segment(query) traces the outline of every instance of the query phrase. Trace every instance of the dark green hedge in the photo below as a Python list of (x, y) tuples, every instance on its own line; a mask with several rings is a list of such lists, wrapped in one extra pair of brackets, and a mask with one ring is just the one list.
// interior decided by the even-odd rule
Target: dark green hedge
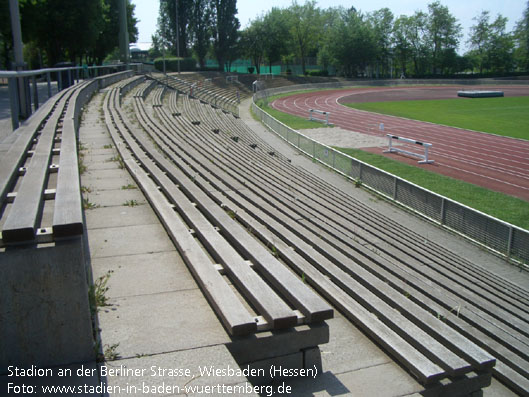
[[(196, 71), (196, 62), (194, 58), (180, 58), (180, 71)], [(169, 58), (167, 57), (165, 58), (166, 72), (178, 72), (178, 58), (174, 57)], [(158, 58), (154, 60), (154, 65), (156, 69), (162, 72), (164, 71), (163, 62), (163, 58)]]

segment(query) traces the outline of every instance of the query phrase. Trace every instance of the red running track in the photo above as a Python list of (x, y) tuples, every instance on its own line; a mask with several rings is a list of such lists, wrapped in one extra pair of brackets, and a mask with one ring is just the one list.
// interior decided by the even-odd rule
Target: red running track
[[(294, 95), (276, 100), (271, 104), (275, 109), (307, 118), (309, 108), (330, 112), (329, 121), (342, 128), (371, 135), (384, 136), (388, 133), (432, 144), (429, 157), (434, 160), (435, 164), (419, 165), (417, 159), (400, 154), (386, 154), (392, 158), (493, 190), (505, 193), (529, 201), (529, 141), (490, 134), (362, 111), (346, 107), (340, 103), (394, 100), (456, 98), (457, 92), (462, 87), (384, 87), (323, 91)], [(479, 86), (478, 90), (503, 90), (506, 96), (529, 96), (529, 86), (489, 87)], [(404, 143), (405, 150), (423, 154), (424, 150), (422, 146)], [(382, 148), (367, 148), (366, 150), (381, 154)], [(379, 131), (379, 123), (384, 123), (384, 131)]]

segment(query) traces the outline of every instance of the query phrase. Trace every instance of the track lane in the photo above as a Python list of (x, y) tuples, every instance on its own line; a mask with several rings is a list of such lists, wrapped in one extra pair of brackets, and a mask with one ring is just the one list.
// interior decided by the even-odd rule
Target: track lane
[[(339, 90), (330, 90), (296, 95), (279, 99), (271, 103), (275, 109), (307, 118), (309, 108), (330, 112), (330, 122), (342, 128), (374, 136), (383, 136), (387, 133), (434, 144), (429, 156), (437, 162), (433, 165), (418, 165), (416, 161), (401, 154), (385, 154), (395, 159), (491, 189), (515, 196), (529, 201), (529, 141), (495, 135), (425, 122), (367, 112), (346, 107), (339, 102), (362, 102), (364, 96), (368, 101), (385, 100), (389, 97), (393, 100), (412, 99), (433, 99), (455, 97), (455, 92), (462, 88), (454, 86), (450, 87), (382, 87)], [(507, 96), (529, 95), (529, 87), (499, 87), (479, 87), (479, 89), (499, 89), (505, 91)], [(423, 149), (411, 144), (404, 144), (405, 149), (421, 154)], [(381, 154), (381, 148), (372, 148), (366, 150)], [(384, 123), (384, 131), (378, 131), (379, 123)]]

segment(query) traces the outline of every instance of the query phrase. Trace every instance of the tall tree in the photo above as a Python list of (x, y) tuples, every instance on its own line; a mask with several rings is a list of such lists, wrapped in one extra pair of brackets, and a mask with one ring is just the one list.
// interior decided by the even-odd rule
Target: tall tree
[(526, 6), (521, 19), (517, 22), (515, 30), (516, 50), (516, 56), (519, 67), (526, 70), (529, 70), (529, 1), (527, 1)]
[(248, 27), (241, 32), (241, 36), (240, 45), (242, 54), (250, 59), (253, 65), (255, 66), (257, 74), (260, 74), (260, 67), (264, 57), (265, 51), (265, 47), (263, 38), (265, 34), (265, 28), (262, 16), (258, 17), (250, 23)]
[(409, 17), (403, 15), (395, 20), (393, 27), (393, 34), (394, 56), (400, 69), (400, 76), (407, 76), (407, 65), (412, 53), (412, 46), (410, 42), (408, 37), (409, 33)]
[(491, 24), (490, 41), (488, 51), (488, 62), (492, 71), (504, 73), (512, 70), (513, 66), (514, 36), (510, 33), (506, 33), (507, 18), (500, 15), (498, 15), (495, 21)]
[(199, 62), (201, 68), (205, 68), (205, 58), (210, 47), (212, 16), (213, 14), (210, 0), (195, 0), (192, 6), (190, 22), (190, 34), (194, 52)]
[(288, 10), (288, 23), (290, 26), (290, 31), (295, 49), (295, 53), (301, 60), (303, 74), (306, 70), (306, 59), (311, 51), (316, 51), (321, 37), (322, 27), (321, 10), (317, 8), (315, 0), (309, 0), (303, 5), (299, 5), (295, 0)]
[(431, 46), (432, 68), (432, 73), (435, 74), (443, 70), (447, 65), (446, 61), (450, 55), (455, 55), (455, 50), (457, 49), (461, 35), (461, 25), (457, 23), (457, 19), (452, 15), (447, 7), (442, 5), (438, 0), (428, 5), (429, 12), (427, 25), (428, 37)]
[(389, 75), (389, 61), (392, 54), (392, 39), (394, 15), (389, 8), (382, 8), (382, 9), (375, 11), (369, 15), (369, 19), (372, 25), (375, 37), (377, 53), (376, 58), (376, 72), (378, 77), (380, 68), (384, 75)]
[(359, 72), (363, 73), (368, 65), (374, 61), (376, 56), (375, 43), (375, 37), (371, 25), (361, 13), (352, 8), (348, 10), (342, 10), (340, 19), (335, 22), (330, 32), (329, 45), (329, 49), (335, 64), (345, 76), (351, 77), (355, 77)]
[(411, 46), (411, 53), (414, 69), (414, 75), (421, 75), (425, 73), (428, 62), (430, 46), (426, 38), (427, 36), (427, 23), (428, 15), (421, 11), (416, 11), (414, 15), (404, 20), (406, 35)]
[[(119, 0), (103, 0), (103, 14), (99, 21), (100, 24), (98, 37), (91, 47), (88, 54), (90, 58), (90, 62), (94, 62), (100, 64), (108, 54), (112, 52), (119, 44), (118, 40), (119, 34)], [(137, 41), (138, 35), (138, 30), (137, 25), (138, 21), (134, 14), (135, 6), (130, 0), (127, 0), (126, 6), (127, 16), (127, 25), (129, 33), (129, 43), (133, 43)]]
[(219, 64), (219, 70), (223, 71), (227, 60), (228, 60), (231, 52), (232, 56), (237, 43), (238, 31), (240, 24), (235, 15), (237, 15), (236, 0), (212, 0), (212, 8), (214, 24), (213, 33), (213, 45), (215, 55)]
[(285, 12), (282, 11), (278, 8), (274, 7), (263, 17), (263, 26), (264, 30), (263, 34), (260, 38), (263, 42), (265, 55), (268, 60), (270, 67), (270, 72), (273, 63), (279, 61), (283, 55), (288, 54), (289, 35), (288, 18)]
[(487, 48), (489, 44), (491, 29), (489, 21), (490, 18), (489, 11), (482, 11), (480, 15), (473, 18), (473, 20), (477, 23), (470, 28), (470, 36), (468, 43), (473, 51), (474, 49), (475, 56), (479, 64), (480, 73), (483, 73), (484, 68), (487, 56)]
[[(158, 22), (158, 34), (164, 38), (166, 43), (170, 44), (171, 53), (177, 55), (177, 35), (178, 37), (180, 56), (184, 57), (188, 56), (191, 15), (194, 9), (194, 5), (195, 1), (191, 0), (160, 0)], [(177, 33), (177, 13), (178, 15), (178, 36)]]

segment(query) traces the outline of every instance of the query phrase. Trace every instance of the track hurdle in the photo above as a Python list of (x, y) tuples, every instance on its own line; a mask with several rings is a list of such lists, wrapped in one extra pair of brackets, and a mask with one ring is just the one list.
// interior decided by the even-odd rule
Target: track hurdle
[(226, 83), (232, 82), (230, 83), (237, 82), (238, 82), (238, 75), (229, 75), (231, 76), (226, 76)]
[[(384, 153), (394, 153), (398, 152), (407, 154), (416, 157), (420, 158), (419, 164), (431, 164), (435, 161), (428, 158), (429, 149), (432, 145), (431, 143), (427, 143), (407, 138), (396, 136), (391, 134), (387, 134), (388, 140), (388, 146), (389, 144), (388, 150), (384, 151)], [(424, 147), (424, 155), (408, 151), (398, 148), (392, 146), (392, 140), (397, 140), (409, 143), (420, 145)]]
[[(324, 123), (327, 125), (331, 126), (334, 124), (330, 123), (329, 122), (329, 117), (330, 113), (329, 112), (313, 109), (309, 109), (309, 120), (312, 121), (316, 121)], [(326, 119), (322, 119), (314, 117), (314, 113), (320, 114), (326, 117), (324, 118)]]

